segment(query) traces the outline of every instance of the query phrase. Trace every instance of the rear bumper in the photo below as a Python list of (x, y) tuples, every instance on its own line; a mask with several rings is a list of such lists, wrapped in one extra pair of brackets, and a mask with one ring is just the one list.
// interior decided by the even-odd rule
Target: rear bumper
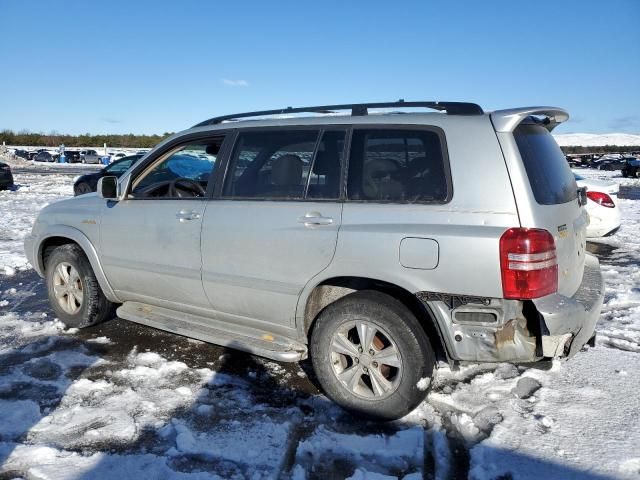
[(495, 362), (531, 363), (546, 358), (571, 357), (593, 338), (596, 324), (599, 317), (604, 297), (603, 281), (597, 257), (586, 255), (582, 282), (575, 294), (570, 297), (555, 293), (532, 301), (526, 301), (457, 296), (419, 292), (415, 295), (428, 307), (438, 325), (438, 333), (443, 343), (449, 360), (467, 363)]
[(586, 254), (584, 272), (582, 282), (575, 294), (571, 297), (555, 294), (532, 301), (540, 314), (543, 323), (542, 342), (543, 357), (571, 357), (593, 338), (596, 323), (599, 317), (604, 298), (604, 284), (597, 258)]
[(621, 224), (621, 214), (620, 210), (617, 206), (613, 208), (603, 207), (598, 205), (587, 209), (589, 214), (590, 220), (586, 233), (588, 238), (597, 238), (606, 236), (611, 234), (610, 232), (618, 229)]

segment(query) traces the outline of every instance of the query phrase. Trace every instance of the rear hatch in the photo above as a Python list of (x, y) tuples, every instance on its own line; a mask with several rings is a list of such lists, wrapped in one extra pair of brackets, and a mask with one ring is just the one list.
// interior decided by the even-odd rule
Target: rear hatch
[(523, 225), (523, 227), (543, 228), (551, 233), (555, 241), (558, 266), (558, 293), (568, 296), (573, 296), (582, 281), (585, 259), (586, 231), (588, 216), (578, 197), (578, 188), (574, 175), (557, 143), (544, 124), (529, 117), (521, 122), (512, 132), (523, 163), (534, 198), (535, 204), (529, 206), (532, 210), (533, 225)]

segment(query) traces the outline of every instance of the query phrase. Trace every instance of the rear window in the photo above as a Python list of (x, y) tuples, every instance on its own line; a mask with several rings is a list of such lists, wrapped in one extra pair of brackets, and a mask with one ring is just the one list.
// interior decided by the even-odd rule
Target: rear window
[(561, 150), (552, 136), (542, 125), (522, 124), (514, 130), (514, 136), (526, 170), (535, 199), (540, 205), (552, 205), (566, 203), (577, 199), (577, 185), (573, 174)]

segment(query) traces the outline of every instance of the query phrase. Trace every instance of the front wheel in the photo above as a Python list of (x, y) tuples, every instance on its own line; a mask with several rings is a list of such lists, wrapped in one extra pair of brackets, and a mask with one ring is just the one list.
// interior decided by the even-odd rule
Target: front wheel
[(91, 193), (93, 191), (91, 187), (88, 183), (84, 182), (82, 182), (77, 185), (76, 184), (75, 191), (76, 195), (82, 195), (87, 193)]
[(69, 327), (82, 328), (92, 326), (110, 318), (113, 314), (114, 306), (104, 295), (96, 278), (88, 259), (81, 248), (75, 244), (67, 244), (55, 248), (48, 256), (46, 264), (46, 277), (49, 300), (52, 307), (59, 319)]
[(402, 417), (415, 408), (426, 396), (435, 364), (434, 354), (424, 330), (410, 310), (393, 297), (376, 291), (360, 291), (348, 295), (328, 306), (319, 316), (313, 329), (310, 344), (310, 354), (316, 375), (327, 396), (347, 410), (381, 419), (390, 420)]

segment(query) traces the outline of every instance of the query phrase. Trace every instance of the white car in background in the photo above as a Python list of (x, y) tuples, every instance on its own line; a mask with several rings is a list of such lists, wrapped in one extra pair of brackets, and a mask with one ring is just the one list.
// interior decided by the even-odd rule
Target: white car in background
[(619, 184), (610, 181), (586, 178), (574, 172), (578, 187), (587, 187), (587, 200), (586, 209), (591, 221), (586, 232), (587, 238), (594, 238), (610, 236), (616, 233), (621, 224), (621, 213), (616, 203), (619, 189)]

